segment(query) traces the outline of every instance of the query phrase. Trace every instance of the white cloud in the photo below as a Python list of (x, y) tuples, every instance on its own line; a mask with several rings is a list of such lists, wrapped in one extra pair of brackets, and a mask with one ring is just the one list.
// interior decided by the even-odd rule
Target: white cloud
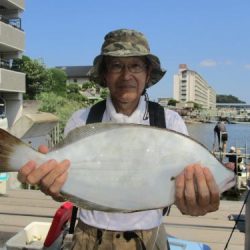
[(250, 70), (250, 64), (246, 64), (244, 67), (248, 70)]
[(203, 67), (213, 67), (217, 66), (218, 63), (214, 60), (212, 59), (206, 59), (202, 61), (201, 60), (200, 65)]

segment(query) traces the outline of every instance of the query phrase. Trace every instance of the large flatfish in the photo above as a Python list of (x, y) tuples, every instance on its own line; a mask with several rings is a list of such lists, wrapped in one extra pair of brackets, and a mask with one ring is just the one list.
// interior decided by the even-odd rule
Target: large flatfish
[(47, 154), (41, 154), (25, 144), (20, 140), (3, 130), (0, 130), (0, 172), (18, 171), (20, 167), (30, 160), (34, 160), (40, 164), (50, 159), (61, 161), (68, 158), (71, 162), (68, 178), (61, 190), (62, 194), (77, 205), (89, 209), (107, 211), (128, 212), (161, 208), (171, 205), (174, 201), (175, 193), (175, 187), (174, 178), (189, 164), (198, 162), (210, 169), (221, 192), (230, 188), (234, 183), (234, 173), (219, 162), (203, 145), (187, 136), (171, 130), (142, 125), (129, 124), (99, 123), (79, 127), (71, 131), (62, 142)]

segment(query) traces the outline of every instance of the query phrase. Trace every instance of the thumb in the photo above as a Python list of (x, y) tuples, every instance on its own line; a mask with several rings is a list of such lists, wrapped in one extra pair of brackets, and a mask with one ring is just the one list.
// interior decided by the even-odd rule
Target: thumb
[(43, 144), (39, 146), (38, 149), (39, 152), (45, 154), (49, 152), (49, 150), (47, 146)]

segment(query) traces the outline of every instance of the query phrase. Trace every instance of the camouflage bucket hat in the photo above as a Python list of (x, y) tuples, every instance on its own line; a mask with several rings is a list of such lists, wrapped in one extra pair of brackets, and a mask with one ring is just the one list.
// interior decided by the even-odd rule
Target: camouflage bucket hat
[(141, 56), (145, 56), (148, 60), (152, 68), (151, 72), (151, 76), (149, 82), (146, 87), (147, 88), (155, 84), (163, 77), (166, 72), (165, 70), (161, 68), (160, 61), (156, 56), (150, 53), (150, 49), (147, 41), (144, 35), (140, 32), (133, 30), (124, 29), (120, 29), (111, 32), (106, 35), (104, 39), (104, 42), (101, 49), (101, 54), (94, 59), (93, 66), (90, 72), (90, 80), (102, 86), (106, 86), (105, 85), (101, 76), (101, 72), (103, 71), (103, 57), (106, 56), (120, 57)]

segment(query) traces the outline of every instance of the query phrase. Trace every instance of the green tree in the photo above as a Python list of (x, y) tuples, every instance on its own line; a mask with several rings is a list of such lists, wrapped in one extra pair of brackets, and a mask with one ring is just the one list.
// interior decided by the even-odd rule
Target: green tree
[(102, 99), (106, 99), (109, 93), (109, 92), (108, 88), (101, 88), (100, 91), (100, 96)]
[(51, 92), (55, 93), (60, 96), (66, 96), (67, 92), (67, 88), (66, 83), (67, 77), (65, 71), (55, 68), (49, 68), (51, 69), (47, 69), (48, 79), (47, 83), (46, 81), (43, 87), (43, 92)]
[(187, 103), (193, 103), (193, 109), (199, 110), (202, 109), (202, 105), (192, 101), (188, 101)]
[(80, 102), (85, 103), (87, 104), (88, 102), (88, 98), (80, 93), (80, 89), (81, 89), (79, 85), (74, 83), (72, 83), (67, 85), (67, 99), (76, 101), (82, 103)]
[(168, 101), (168, 105), (171, 106), (176, 106), (176, 103), (178, 103), (178, 101), (174, 99), (171, 99)]
[(198, 110), (202, 109), (202, 105), (194, 102), (194, 109), (198, 109)]
[(79, 92), (80, 90), (80, 86), (78, 84), (74, 83), (71, 83), (67, 85), (67, 93), (69, 94), (76, 93), (74, 94), (79, 93), (81, 92)]
[(61, 96), (66, 96), (67, 92), (66, 83), (66, 78), (67, 80), (66, 74), (62, 69), (53, 68), (47, 69), (43, 63), (39, 60), (35, 59), (33, 60), (26, 56), (22, 56), (22, 58), (18, 58), (13, 61), (12, 69), (18, 71), (22, 72), (26, 74), (26, 93), (24, 96), (25, 99), (35, 99), (37, 95), (43, 92), (53, 92)]
[(82, 85), (82, 89), (84, 90), (92, 88), (96, 88), (96, 84), (94, 82), (88, 81), (86, 83), (85, 81)]
[(72, 114), (72, 113), (81, 108), (87, 107), (86, 106), (86, 104), (82, 102), (79, 102), (73, 99), (68, 99), (64, 97), (60, 96), (59, 97), (56, 93), (50, 92), (45, 92), (38, 95), (37, 98), (40, 102), (40, 104), (39, 111), (52, 113), (59, 117), (60, 136), (62, 137), (64, 128), (66, 124), (66, 123)]
[(37, 94), (41, 93), (43, 90), (43, 86), (48, 85), (49, 77), (48, 73), (45, 67), (41, 61), (37, 60), (33, 60), (26, 56), (22, 56), (22, 58), (18, 58), (13, 60), (13, 62), (12, 69), (18, 71), (22, 72), (26, 74), (26, 93), (24, 96), (25, 99), (29, 99), (34, 100)]

